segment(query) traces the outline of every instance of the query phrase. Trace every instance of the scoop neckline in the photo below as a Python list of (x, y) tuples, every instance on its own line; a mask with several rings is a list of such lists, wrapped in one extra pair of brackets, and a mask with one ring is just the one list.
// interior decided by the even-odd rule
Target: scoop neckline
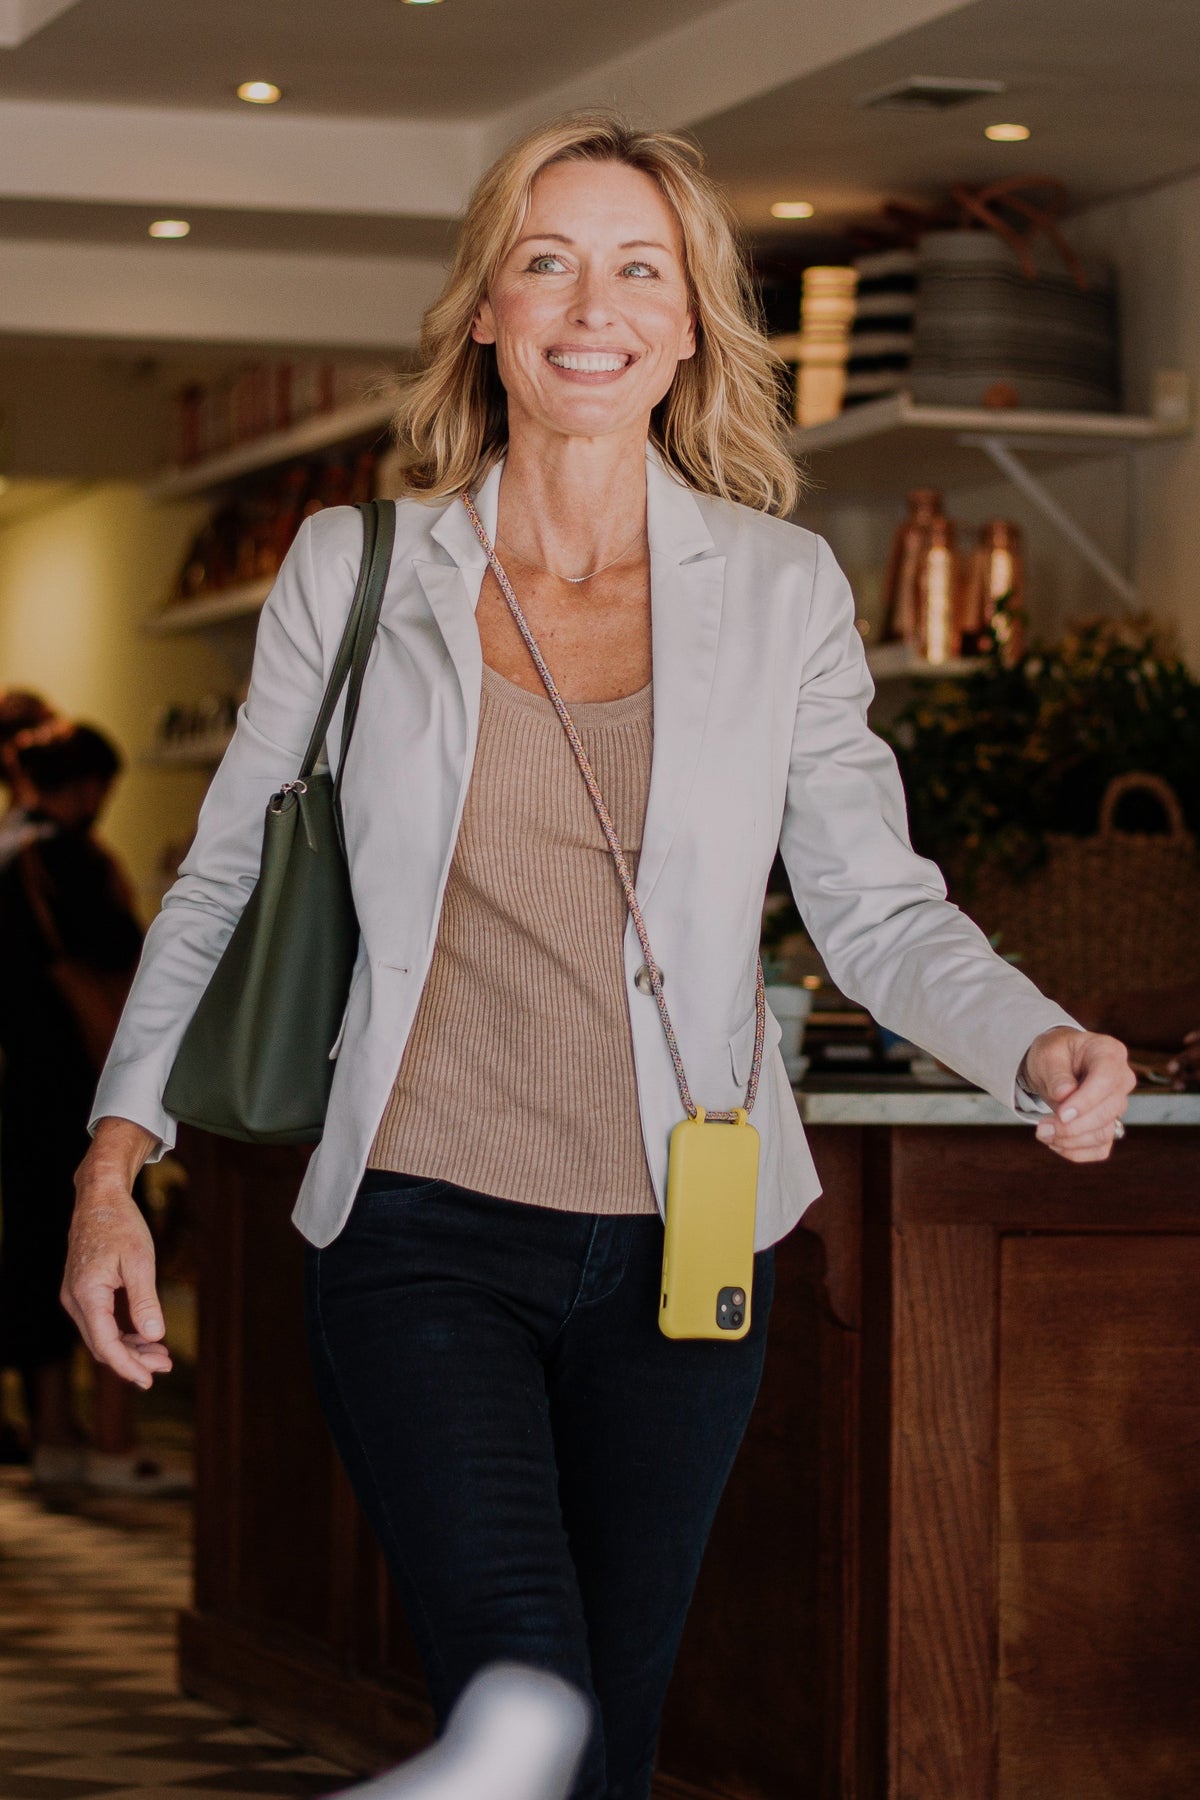
[[(643, 714), (652, 697), (653, 680), (631, 694), (604, 701), (566, 701), (571, 717), (579, 723), (618, 723)], [(558, 721), (553, 704), (546, 693), (536, 693), (512, 681), (486, 663), (483, 667), (483, 683), (495, 697), (513, 705), (540, 712)]]

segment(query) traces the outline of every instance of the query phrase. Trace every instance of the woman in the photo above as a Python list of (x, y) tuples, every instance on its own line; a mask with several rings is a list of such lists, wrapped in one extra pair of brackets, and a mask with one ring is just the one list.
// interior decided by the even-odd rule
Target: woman
[[(70, 1368), (78, 1336), (57, 1301), (72, 1210), (74, 1171), (87, 1145), (87, 1123), (99, 1062), (75, 1007), (85, 991), (106, 1010), (109, 1035), (140, 952), (142, 935), (123, 874), (92, 833), (120, 768), (120, 756), (106, 737), (86, 726), (58, 721), (19, 734), (10, 746), (9, 771), (25, 825), (0, 873), (0, 1040), (4, 1061), (0, 1101), (0, 1202), (4, 1213), (0, 1247), (0, 1365), (22, 1373), (30, 1418), (35, 1479), (48, 1484), (102, 1474), (105, 1479), (125, 1476), (136, 1487), (131, 1443), (105, 1437), (97, 1460), (88, 1457), (73, 1413)], [(111, 1375), (97, 1383), (107, 1399), (104, 1424), (120, 1395)], [(75, 977), (74, 989), (63, 988), (63, 963)]]
[[(885, 1021), (1015, 1105), (1019, 1071), (1045, 1113), (1038, 1135), (1075, 1162), (1107, 1155), (1131, 1079), (1119, 1044), (1080, 1032), (947, 905), (937, 871), (910, 852), (894, 763), (863, 723), (870, 690), (849, 592), (824, 544), (776, 517), (794, 502), (797, 478), (778, 441), (774, 372), (725, 206), (688, 143), (595, 113), (538, 129), (500, 159), (473, 197), (447, 288), (426, 319), (425, 371), (406, 396), (400, 426), (412, 453), (389, 584), (344, 781), (347, 841), (362, 934), (324, 1138), (308, 1169), (295, 1216), (309, 1243), (309, 1309), (316, 1376), (338, 1445), (390, 1559), (441, 1720), (473, 1672), (498, 1657), (543, 1666), (576, 1683), (595, 1700), (598, 1721), (576, 1792), (587, 1800), (647, 1795), (660, 1708), (707, 1532), (759, 1383), (771, 1288), (771, 1247), (819, 1192), (771, 1020), (755, 1121), (762, 1138), (752, 1330), (738, 1342), (668, 1341), (656, 1329), (668, 1135), (683, 1113), (650, 973), (576, 763), (461, 497), (468, 490), (578, 728), (635, 869), (646, 927), (694, 1094), (710, 1110), (743, 1105), (755, 1044), (755, 961), (765, 880), (779, 842), (801, 907), (838, 983)], [(349, 603), (361, 541), (355, 514), (336, 508), (304, 526), (264, 613), (250, 694), (182, 876), (155, 927), (96, 1105), (96, 1140), (82, 1171), (66, 1298), (97, 1353), (143, 1386), (166, 1367), (147, 1238), (126, 1198), (130, 1175), (173, 1136), (159, 1097), (186, 1021), (254, 880), (264, 799), (295, 771)], [(137, 1330), (119, 1334), (110, 1299), (125, 1287)]]

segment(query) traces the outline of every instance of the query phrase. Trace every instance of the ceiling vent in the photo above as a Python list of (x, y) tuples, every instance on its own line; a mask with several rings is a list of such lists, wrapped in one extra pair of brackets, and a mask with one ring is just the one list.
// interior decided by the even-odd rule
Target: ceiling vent
[(1007, 84), (1001, 81), (931, 76), (912, 76), (860, 98), (856, 103), (865, 108), (941, 111), (1005, 92)]

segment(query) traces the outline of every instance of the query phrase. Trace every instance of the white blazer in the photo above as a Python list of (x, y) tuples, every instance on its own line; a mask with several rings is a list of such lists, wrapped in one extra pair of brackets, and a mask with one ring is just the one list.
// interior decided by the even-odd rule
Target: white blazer
[[(805, 922), (839, 988), (886, 1025), (929, 1050), (1012, 1108), (1020, 1060), (1038, 1033), (1072, 1020), (990, 950), (981, 932), (947, 900), (938, 869), (912, 852), (895, 759), (864, 722), (872, 691), (848, 586), (825, 543), (801, 527), (686, 489), (651, 451), (646, 466), (651, 568), (654, 748), (637, 886), (695, 1101), (716, 1110), (742, 1103), (753, 1047), (755, 967), (766, 878), (779, 845)], [(474, 615), (486, 563), (463, 506), (400, 502), (394, 553), (342, 788), (349, 859), (361, 933), (324, 1136), (309, 1163), (293, 1217), (310, 1242), (326, 1245), (345, 1223), (413, 1022), (428, 970), (476, 748), (483, 660)], [(256, 879), (267, 797), (296, 773), (347, 613), (361, 553), (361, 521), (353, 508), (337, 507), (305, 522), (262, 613), (248, 698), (203, 806), (194, 844), (154, 924), (97, 1094), (94, 1115), (134, 1119), (169, 1147), (176, 1131), (161, 1098), (181, 1035)], [(772, 1016), (754, 1121), (761, 1135), (758, 1245), (773, 1243), (821, 1191), (781, 1057)], [(633, 984), (643, 956), (630, 921), (624, 958), (643, 1141), (660, 1210), (664, 1199), (669, 1135), (682, 1109), (655, 1001)], [(476, 500), (483, 522), (494, 535), (502, 466), (493, 468)], [(462, 1131), (472, 1130), (469, 1090), (463, 1090)], [(340, 721), (335, 719), (328, 751), (338, 765)]]

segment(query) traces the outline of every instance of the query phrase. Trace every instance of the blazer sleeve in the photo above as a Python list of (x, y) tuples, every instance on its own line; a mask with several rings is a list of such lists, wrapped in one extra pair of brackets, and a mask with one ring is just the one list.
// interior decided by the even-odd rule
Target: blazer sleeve
[(1028, 1111), (1017, 1090), (1018, 1070), (1033, 1039), (1048, 1028), (1077, 1023), (992, 950), (983, 934), (948, 898), (938, 867), (911, 850), (902, 783), (892, 751), (867, 727), (866, 714), (873, 692), (849, 586), (824, 541), (819, 541), (796, 713), (780, 847), (799, 911), (836, 985), (883, 1025), (913, 1041), (1014, 1110)]
[[(162, 1096), (181, 1038), (259, 875), (264, 811), (271, 795), (299, 769), (327, 679), (321, 614), (343, 618), (353, 591), (358, 550), (350, 541), (358, 515), (346, 508), (305, 520), (285, 559), (259, 621), (248, 696), (238, 715), (234, 735), (203, 802), (194, 841), (146, 939), (138, 969), (94, 1100), (90, 1129), (104, 1116), (122, 1117), (142, 1125), (159, 1139), (155, 1160), (174, 1144), (176, 1126), (162, 1106)], [(314, 553), (314, 528), (321, 556)]]

